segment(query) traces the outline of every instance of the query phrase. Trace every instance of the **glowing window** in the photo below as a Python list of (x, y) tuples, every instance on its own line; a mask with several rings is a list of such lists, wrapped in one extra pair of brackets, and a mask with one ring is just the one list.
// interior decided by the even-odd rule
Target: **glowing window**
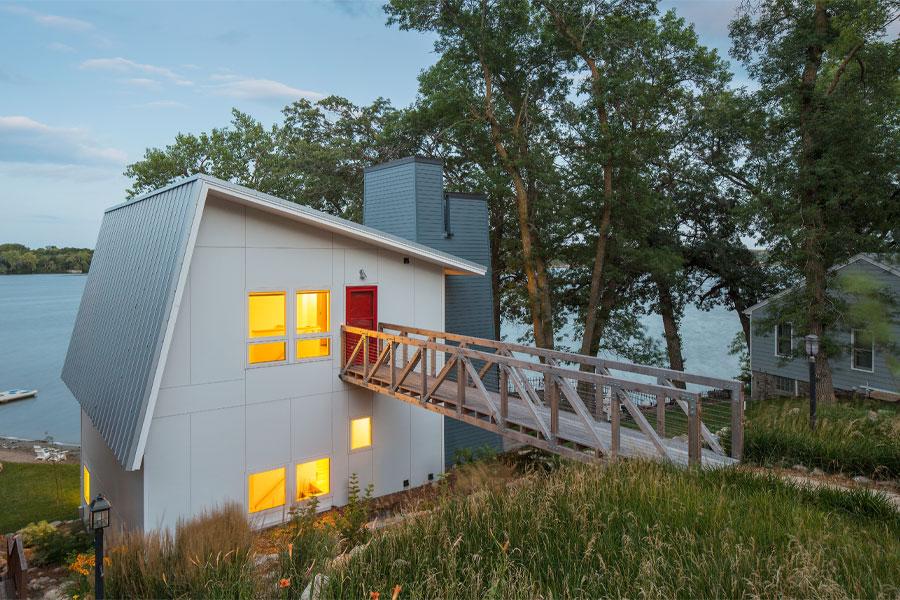
[(248, 500), (249, 512), (253, 513), (285, 505), (285, 493), (286, 469), (282, 467), (273, 470), (252, 474), (248, 477)]
[(90, 504), (91, 499), (90, 494), (90, 473), (87, 467), (83, 465), (83, 497), (85, 504)]
[(286, 335), (286, 292), (250, 292), (248, 300), (248, 310), (249, 338), (282, 337)]
[(329, 328), (329, 291), (301, 291), (296, 293), (296, 331), (298, 335), (327, 332)]
[(296, 465), (296, 475), (297, 487), (296, 498), (298, 501), (307, 498), (328, 494), (330, 490), (330, 462), (328, 457)]
[(252, 364), (281, 361), (285, 360), (286, 356), (286, 342), (267, 342), (263, 343), (250, 344), (248, 347), (248, 362)]
[(351, 450), (365, 448), (372, 445), (371, 416), (351, 420)]
[(296, 359), (302, 359), (328, 356), (330, 352), (330, 338), (313, 338), (311, 339), (299, 339), (296, 343)]

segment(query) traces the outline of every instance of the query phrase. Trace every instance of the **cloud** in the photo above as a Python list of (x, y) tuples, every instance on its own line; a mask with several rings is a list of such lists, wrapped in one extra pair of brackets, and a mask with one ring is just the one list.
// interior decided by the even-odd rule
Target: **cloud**
[(126, 162), (127, 156), (122, 150), (102, 145), (96, 141), (84, 129), (55, 127), (33, 120), (27, 116), (0, 116), (0, 162), (67, 165), (120, 165)]
[(63, 43), (55, 42), (48, 45), (49, 49), (54, 51), (66, 53), (71, 53), (75, 51), (75, 48)]
[(177, 101), (169, 100), (161, 100), (157, 101), (153, 101), (131, 105), (135, 108), (156, 109), (178, 109), (189, 108), (186, 104)]
[(28, 84), (33, 82), (33, 80), (27, 76), (20, 73), (7, 71), (0, 67), (0, 82), (4, 82), (14, 84)]
[(164, 67), (148, 64), (139, 63), (122, 57), (116, 57), (112, 58), (98, 58), (85, 60), (81, 63), (79, 68), (86, 70), (92, 70), (109, 71), (121, 73), (135, 73), (152, 75), (166, 79), (178, 85), (187, 86), (193, 85), (192, 82), (182, 77), (170, 69)]
[(162, 85), (158, 80), (146, 78), (130, 78), (122, 80), (123, 83), (149, 91), (158, 91), (162, 89)]
[(17, 4), (8, 4), (0, 7), (4, 11), (30, 18), (36, 23), (43, 26), (63, 30), (78, 32), (86, 32), (94, 29), (94, 25), (90, 22), (75, 18), (37, 12), (33, 10)]
[(281, 82), (267, 79), (245, 78), (233, 75), (214, 75), (209, 79), (220, 82), (207, 87), (211, 92), (218, 95), (247, 100), (280, 100), (302, 98), (317, 100), (325, 97), (321, 93), (293, 87)]

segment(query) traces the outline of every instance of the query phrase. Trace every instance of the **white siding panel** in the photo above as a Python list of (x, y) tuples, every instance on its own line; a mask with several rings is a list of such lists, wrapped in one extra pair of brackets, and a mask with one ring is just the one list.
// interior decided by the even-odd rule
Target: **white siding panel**
[(210, 193), (207, 199), (200, 225), (196, 244), (197, 246), (222, 247), (243, 247), (245, 234), (244, 227), (244, 208), (240, 205), (221, 199)]
[(243, 272), (243, 250), (239, 248), (195, 248), (190, 274), (191, 286), (191, 382), (196, 384), (238, 379), (243, 376), (245, 346), (244, 319), (239, 317), (244, 314), (245, 294)]
[(443, 472), (444, 462), (444, 448), (443, 431), (444, 420), (441, 416), (426, 410), (418, 410), (413, 408), (411, 416), (411, 465), (410, 470), (411, 486), (415, 487), (427, 483), (429, 474), (433, 474), (435, 481), (439, 474)]
[(326, 393), (332, 390), (331, 378), (333, 367), (333, 360), (322, 360), (276, 366), (246, 369), (246, 401), (248, 405), (261, 402)]
[(332, 287), (331, 250), (313, 249), (300, 250), (275, 248), (247, 248), (247, 290), (303, 288), (314, 289)]
[(154, 419), (151, 426), (144, 460), (146, 511), (144, 529), (174, 529), (178, 519), (190, 515), (190, 415), (180, 415), (171, 417)]
[(262, 248), (331, 248), (333, 235), (329, 232), (264, 212), (248, 208), (247, 212), (246, 237), (246, 246)]
[(160, 390), (155, 412), (155, 417), (163, 417), (172, 415), (206, 411), (244, 405), (244, 383), (242, 379), (237, 380), (197, 385), (167, 388)]
[(191, 513), (196, 515), (203, 511), (231, 501), (246, 507), (244, 409), (239, 407), (195, 414), (191, 415), (191, 442), (190, 447), (191, 469)]
[(331, 407), (332, 431), (333, 440), (332, 447), (331, 483), (333, 503), (338, 506), (346, 504), (348, 495), (348, 486), (350, 471), (348, 454), (349, 444), (349, 437), (348, 392), (332, 393)]
[(350, 475), (355, 474), (357, 475), (361, 492), (363, 492), (370, 483), (374, 483), (373, 478), (373, 453), (370, 449), (366, 451), (358, 451), (349, 455), (349, 471), (347, 479), (348, 483)]
[(264, 470), (290, 462), (291, 456), (291, 404), (289, 400), (277, 401), (253, 405), (246, 408), (246, 443), (247, 471), (252, 472)]
[(410, 430), (412, 410), (424, 410), (380, 394), (373, 394), (373, 436), (375, 495), (383, 495), (403, 490), (403, 481), (410, 479)]
[(190, 292), (190, 280), (188, 279), (182, 298), (170, 348), (161, 384), (162, 388), (185, 385), (190, 383)]
[[(378, 252), (376, 249), (349, 249), (345, 251), (345, 272), (344, 281), (346, 285), (376, 285), (379, 281), (379, 275)], [(366, 278), (362, 279), (360, 275), (360, 269), (365, 272)]]
[(293, 399), (291, 403), (291, 421), (293, 425), (291, 439), (293, 448), (291, 453), (295, 462), (333, 455), (333, 433), (332, 428), (324, 425), (331, 423), (332, 417), (334, 397), (340, 398), (344, 395), (328, 393), (314, 395)]
[(379, 254), (380, 264), (380, 275), (385, 284), (379, 287), (378, 296), (379, 322), (403, 324), (407, 322), (414, 311), (414, 292), (415, 268), (413, 264), (403, 264), (403, 256), (382, 250)]

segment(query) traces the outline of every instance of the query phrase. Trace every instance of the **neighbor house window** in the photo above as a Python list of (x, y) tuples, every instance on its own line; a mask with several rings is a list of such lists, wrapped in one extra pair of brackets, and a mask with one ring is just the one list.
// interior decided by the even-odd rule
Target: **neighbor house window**
[(351, 450), (366, 448), (371, 446), (372, 442), (372, 438), (371, 417), (364, 417), (351, 420), (350, 440)]
[(773, 376), (775, 389), (778, 391), (791, 394), (795, 394), (795, 385), (793, 379), (776, 375)]
[(91, 499), (90, 494), (90, 472), (86, 466), (83, 466), (83, 497), (85, 504), (90, 504)]
[(858, 329), (851, 329), (851, 354), (852, 368), (858, 370), (874, 372), (874, 338), (864, 330)]
[(330, 352), (330, 337), (322, 335), (329, 332), (330, 293), (327, 291), (317, 290), (315, 291), (297, 291), (296, 297), (295, 315), (296, 319), (295, 326), (296, 339), (295, 344), (295, 358), (298, 360), (329, 356)]
[(792, 324), (788, 323), (781, 323), (776, 326), (776, 355), (783, 357), (792, 357), (793, 344), (792, 337), (793, 339)]
[(249, 292), (248, 300), (248, 363), (255, 364), (286, 361), (287, 347), (287, 317), (286, 302), (287, 294), (283, 291), (269, 291), (265, 292)]
[(330, 492), (330, 462), (328, 458), (323, 458), (311, 461), (296, 465), (296, 500), (300, 501), (312, 497), (325, 495)]
[(248, 479), (248, 502), (249, 512), (253, 513), (285, 505), (286, 468), (281, 467), (272, 470), (251, 474)]

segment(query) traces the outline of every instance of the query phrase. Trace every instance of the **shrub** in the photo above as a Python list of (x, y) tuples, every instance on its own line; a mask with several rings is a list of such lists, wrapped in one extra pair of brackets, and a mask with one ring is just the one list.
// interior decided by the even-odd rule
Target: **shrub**
[(895, 409), (864, 402), (844, 402), (819, 407), (816, 431), (810, 430), (808, 422), (808, 404), (802, 400), (774, 401), (755, 402), (747, 410), (744, 443), (744, 455), (746, 460), (761, 464), (789, 466), (799, 463), (811, 468), (819, 468), (827, 472), (861, 475), (874, 478), (900, 478), (900, 416)]
[(344, 551), (363, 543), (368, 539), (369, 532), (365, 527), (370, 515), (370, 507), (374, 486), (370, 483), (362, 492), (359, 486), (357, 474), (353, 473), (350, 478), (349, 487), (348, 503), (337, 518), (335, 523), (341, 538), (341, 546)]
[(59, 529), (45, 521), (41, 521), (37, 523), (32, 523), (22, 529), (23, 542), (33, 550), (32, 563), (37, 566), (63, 565), (72, 555), (90, 550), (93, 542), (91, 536), (83, 530), (77, 530)]
[(281, 569), (281, 582), (287, 581), (292, 596), (299, 596), (316, 575), (325, 571), (327, 561), (333, 557), (338, 547), (338, 533), (332, 525), (319, 519), (318, 510), (318, 499), (314, 497), (305, 505), (293, 510), (290, 526), (290, 541), (287, 548), (279, 553), (279, 561)]
[(403, 586), (403, 594), (413, 598), (658, 597), (710, 598), (725, 597), (895, 597), (900, 589), (900, 570), (894, 558), (900, 551), (900, 519), (882, 497), (863, 491), (848, 496), (832, 490), (809, 490), (737, 470), (687, 471), (660, 464), (628, 461), (601, 468), (568, 464), (548, 475), (532, 474), (513, 486), (445, 500), (435, 512), (381, 531), (341, 569), (332, 573), (323, 597), (368, 597), (373, 590), (386, 598), (397, 583)]
[(229, 505), (189, 521), (178, 522), (174, 538), (167, 531), (145, 534), (138, 532), (125, 532), (114, 544), (109, 553), (110, 563), (107, 569), (107, 592), (110, 597), (137, 598), (227, 597), (232, 598), (252, 598), (256, 596), (254, 567), (251, 550), (253, 535), (243, 511), (239, 506)]

